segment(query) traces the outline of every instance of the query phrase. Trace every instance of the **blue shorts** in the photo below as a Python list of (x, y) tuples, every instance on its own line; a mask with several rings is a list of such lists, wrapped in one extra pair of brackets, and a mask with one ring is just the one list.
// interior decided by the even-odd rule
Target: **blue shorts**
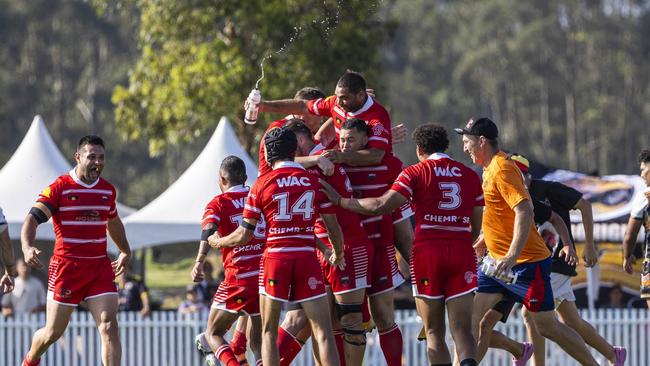
[(501, 293), (517, 302), (521, 303), (529, 310), (533, 312), (546, 311), (554, 310), (555, 308), (550, 278), (551, 266), (551, 259), (549, 258), (541, 261), (529, 263), (522, 263), (513, 267), (513, 272), (518, 273), (517, 283), (513, 284), (508, 284), (501, 280), (485, 275), (479, 268), (478, 275), (478, 293)]

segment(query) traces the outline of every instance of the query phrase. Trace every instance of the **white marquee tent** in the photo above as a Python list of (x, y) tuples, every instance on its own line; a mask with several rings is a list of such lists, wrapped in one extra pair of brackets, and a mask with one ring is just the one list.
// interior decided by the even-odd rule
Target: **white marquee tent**
[[(41, 116), (36, 115), (21, 144), (9, 160), (0, 171), (0, 206), (3, 210), (9, 225), (10, 238), (16, 240), (20, 238), (20, 230), (25, 217), (35, 201), (39, 193), (59, 176), (71, 170), (72, 166), (57, 147), (50, 135)], [(54, 240), (55, 237), (51, 220), (39, 226), (36, 238), (40, 240)], [(123, 218), (134, 212), (133, 209), (118, 203), (118, 212)]]
[(127, 234), (132, 249), (138, 249), (151, 246), (182, 242), (191, 242), (199, 240), (201, 227), (200, 223), (204, 207), (212, 197), (220, 193), (218, 182), (218, 169), (223, 159), (231, 154), (243, 159), (246, 165), (248, 178), (247, 184), (252, 185), (257, 177), (257, 167), (240, 143), (230, 123), (227, 118), (222, 117), (214, 133), (201, 153), (185, 172), (163, 193), (143, 208), (125, 219)]

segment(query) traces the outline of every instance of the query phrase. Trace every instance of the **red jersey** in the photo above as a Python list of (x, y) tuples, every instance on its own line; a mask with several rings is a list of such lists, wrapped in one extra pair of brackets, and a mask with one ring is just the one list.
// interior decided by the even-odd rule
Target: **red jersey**
[[(247, 244), (234, 247), (221, 249), (223, 266), (225, 270), (225, 283), (235, 285), (257, 285), (260, 261), (263, 251), (263, 246), (265, 239), (265, 224), (262, 219), (257, 225), (253, 236)], [(241, 224), (246, 198), (249, 192), (248, 186), (234, 186), (223, 193), (214, 197), (205, 208), (202, 220), (202, 227), (209, 223), (217, 224), (217, 230), (221, 237), (225, 237), (234, 231)]]
[[(346, 239), (363, 238), (367, 237), (366, 233), (361, 222), (358, 214), (340, 207), (335, 207), (335, 213), (343, 234)], [(317, 166), (307, 169), (307, 171), (326, 181), (329, 184), (344, 198), (351, 198), (353, 190), (349, 179), (342, 166), (335, 164), (334, 173), (330, 176), (325, 176)], [(315, 231), (316, 236), (320, 238), (328, 237), (328, 233), (322, 219), (317, 217)], [(320, 155), (325, 151), (323, 145), (316, 145), (309, 155)], [(354, 246), (354, 242), (362, 244), (362, 242), (351, 240), (345, 240), (348, 244)]]
[(314, 226), (319, 214), (335, 214), (333, 205), (321, 190), (322, 188), (316, 176), (308, 172), (299, 164), (292, 161), (279, 162), (271, 172), (259, 177), (249, 193), (243, 213), (244, 218), (261, 220), (263, 216), (267, 224), (267, 235), (265, 253), (274, 257), (294, 258), (296, 253), (303, 252), (315, 252), (315, 244)]
[(340, 127), (348, 118), (358, 118), (365, 121), (369, 128), (368, 148), (375, 148), (383, 150), (387, 153), (392, 153), (391, 121), (388, 113), (385, 108), (368, 95), (365, 103), (360, 109), (354, 112), (347, 112), (338, 105), (338, 98), (333, 95), (324, 99), (322, 98), (308, 101), (307, 104), (309, 112), (315, 115), (330, 117), (333, 119), (336, 136), (336, 142), (338, 143)]
[(259, 150), (258, 164), (259, 170), (258, 176), (264, 175), (272, 170), (266, 160), (265, 155), (265, 139), (266, 133), (272, 129), (277, 128), (284, 126), (287, 122), (293, 116), (287, 116), (285, 118), (271, 122), (265, 132), (264, 135), (260, 141)]
[(80, 180), (73, 169), (67, 174), (60, 176), (40, 193), (37, 202), (41, 202), (50, 208), (56, 237), (53, 254), (60, 257), (69, 258), (102, 258), (107, 256), (106, 248), (107, 244), (106, 228), (109, 220), (117, 216), (116, 201), (116, 191), (114, 186), (101, 177), (91, 184), (87, 184)]
[[(404, 163), (392, 154), (386, 154), (380, 164), (375, 166), (367, 166), (363, 167), (351, 166), (343, 166), (352, 184), (354, 198), (379, 197), (388, 190), (402, 170)], [(362, 222), (368, 236), (375, 245), (393, 245), (393, 218), (391, 214), (377, 216), (361, 216)]]
[(447, 154), (434, 153), (425, 161), (406, 168), (400, 175), (390, 189), (398, 192), (411, 201), (414, 207), (416, 219), (415, 236), (415, 244), (442, 242), (446, 244), (457, 241), (471, 244), (471, 229), (470, 222), (474, 206), (484, 206), (483, 194), (480, 179), (474, 171), (463, 164), (452, 159)]

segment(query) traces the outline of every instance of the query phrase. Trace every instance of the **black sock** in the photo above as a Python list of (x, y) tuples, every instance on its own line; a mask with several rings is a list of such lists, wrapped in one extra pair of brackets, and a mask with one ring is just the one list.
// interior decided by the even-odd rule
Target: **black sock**
[(477, 366), (477, 362), (473, 359), (466, 359), (460, 362), (460, 366)]

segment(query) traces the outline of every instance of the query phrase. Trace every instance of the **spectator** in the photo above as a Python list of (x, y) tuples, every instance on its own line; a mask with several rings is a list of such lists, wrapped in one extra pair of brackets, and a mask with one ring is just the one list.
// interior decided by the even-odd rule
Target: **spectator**
[(604, 306), (604, 308), (624, 308), (626, 307), (623, 301), (623, 292), (620, 284), (616, 283), (612, 287), (609, 292), (608, 297), (609, 295), (609, 303)]
[(37, 279), (31, 276), (31, 269), (27, 266), (23, 260), (18, 260), (16, 267), (19, 276), (15, 280), (15, 286), (13, 292), (4, 295), (2, 299), (2, 311), (3, 315), (10, 317), (15, 315), (28, 314), (44, 311), (46, 307), (46, 293), (44, 285)]
[(212, 302), (212, 298), (217, 290), (218, 286), (213, 276), (214, 270), (212, 265), (209, 260), (206, 260), (203, 266), (204, 278), (203, 280), (195, 285), (199, 299), (205, 303), (209, 306)]
[(119, 277), (119, 282), (120, 288), (118, 292), (119, 296), (118, 302), (119, 304), (119, 311), (139, 311), (142, 316), (146, 318), (150, 315), (150, 301), (147, 287), (145, 285), (142, 281), (137, 280), (131, 276), (128, 272), (126, 272)]
[(205, 303), (200, 300), (198, 294), (197, 288), (193, 285), (188, 285), (185, 292), (186, 299), (179, 305), (178, 312), (182, 314), (192, 314), (194, 313), (207, 314), (208, 308)]

